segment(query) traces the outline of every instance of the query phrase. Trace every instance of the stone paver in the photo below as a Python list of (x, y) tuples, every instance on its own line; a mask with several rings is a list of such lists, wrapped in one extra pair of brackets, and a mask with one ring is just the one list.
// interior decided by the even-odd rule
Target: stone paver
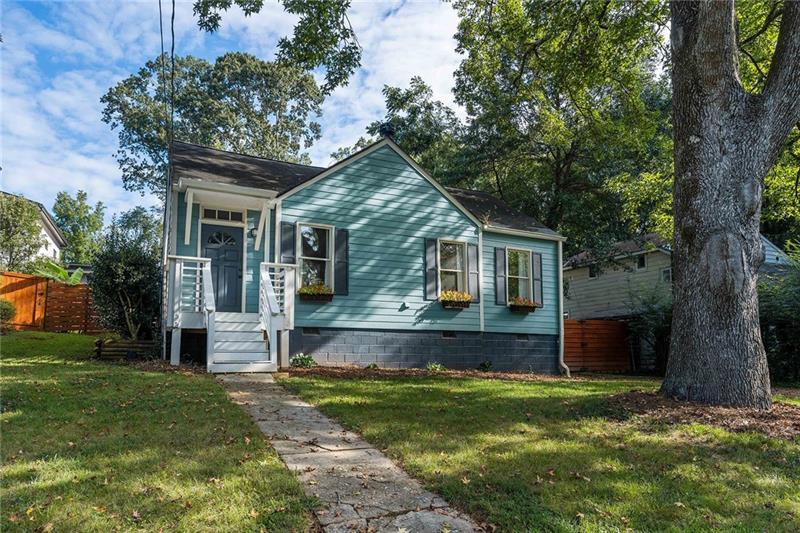
[(218, 377), (234, 402), (243, 406), (255, 420), (262, 432), (266, 435), (289, 469), (297, 473), (307, 495), (317, 497), (324, 505), (314, 512), (326, 532), (380, 532), (463, 533), (484, 531), (470, 519), (452, 508), (441, 498), (428, 491), (358, 435), (345, 429), (309, 404), (290, 394), (267, 374), (230, 374)]

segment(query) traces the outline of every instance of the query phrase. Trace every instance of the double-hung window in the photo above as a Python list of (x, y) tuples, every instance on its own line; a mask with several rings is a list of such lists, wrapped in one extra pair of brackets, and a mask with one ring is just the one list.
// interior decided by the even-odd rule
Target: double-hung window
[(532, 269), (531, 252), (526, 250), (507, 249), (507, 276), (508, 300), (512, 299), (516, 297), (520, 297), (528, 299), (532, 299)]
[(298, 241), (300, 280), (300, 286), (322, 283), (332, 288), (333, 282), (333, 228), (329, 226), (300, 223), (298, 227)]
[(466, 276), (467, 272), (466, 265), (466, 243), (462, 242), (439, 240), (439, 258), (438, 262), (439, 268), (439, 285), (440, 291), (452, 291), (467, 292), (467, 287)]

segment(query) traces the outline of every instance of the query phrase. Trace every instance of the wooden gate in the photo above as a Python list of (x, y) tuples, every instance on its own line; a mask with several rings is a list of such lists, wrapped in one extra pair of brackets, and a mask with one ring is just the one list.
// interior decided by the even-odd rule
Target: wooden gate
[(16, 329), (43, 329), (45, 311), (47, 287), (47, 280), (36, 276), (18, 273), (4, 272), (0, 278), (0, 298), (11, 301), (16, 306), (16, 314), (10, 325)]
[(0, 278), (0, 298), (13, 302), (16, 307), (16, 314), (10, 325), (16, 329), (27, 330), (40, 330), (58, 332), (98, 333), (103, 331), (91, 297), (91, 291), (88, 285), (82, 284), (70, 286), (33, 275), (8, 272), (3, 272)]
[(579, 372), (583, 371), (602, 372), (623, 372), (631, 370), (631, 353), (626, 323), (620, 321), (604, 320), (564, 320), (564, 327), (565, 340), (564, 345), (564, 358), (571, 371)]

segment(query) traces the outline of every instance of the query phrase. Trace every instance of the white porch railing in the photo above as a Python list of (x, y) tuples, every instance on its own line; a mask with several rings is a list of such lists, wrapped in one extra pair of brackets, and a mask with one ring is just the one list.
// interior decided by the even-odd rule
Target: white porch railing
[(289, 264), (263, 262), (260, 266), (259, 301), (259, 313), (262, 329), (266, 332), (269, 343), (270, 358), (274, 363), (277, 359), (278, 330), (292, 330), (294, 326), (295, 265)]
[(171, 363), (176, 366), (179, 362), (180, 352), (180, 330), (186, 328), (207, 329), (207, 360), (210, 364), (213, 359), (214, 339), (214, 324), (215, 302), (211, 276), (211, 260), (207, 258), (168, 255), (169, 277), (168, 290), (169, 314), (167, 323), (173, 330), (171, 356)]

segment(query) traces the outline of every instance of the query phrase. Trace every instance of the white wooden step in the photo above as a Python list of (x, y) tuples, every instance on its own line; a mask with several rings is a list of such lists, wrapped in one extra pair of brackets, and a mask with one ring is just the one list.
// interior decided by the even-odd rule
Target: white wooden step
[(214, 363), (208, 366), (211, 373), (228, 373), (251, 372), (273, 372), (277, 371), (277, 363), (273, 362), (250, 362), (246, 363)]
[(268, 352), (253, 352), (249, 353), (245, 352), (216, 352), (214, 355), (214, 363), (234, 363), (257, 362), (269, 362), (270, 358)]
[(215, 340), (214, 345), (214, 352), (266, 352), (267, 346), (264, 341), (219, 341)]
[(223, 312), (215, 312), (215, 319), (216, 323), (228, 322), (239, 323), (258, 323), (260, 319), (258, 313), (245, 313)]
[(254, 331), (246, 331), (216, 330), (214, 340), (217, 341), (245, 341), (264, 342), (263, 331), (259, 329)]
[(252, 323), (254, 322), (243, 322), (239, 323), (229, 322), (215, 322), (215, 328), (216, 332), (227, 331), (236, 332), (234, 331), (243, 332), (258, 332), (262, 331), (260, 322)]

